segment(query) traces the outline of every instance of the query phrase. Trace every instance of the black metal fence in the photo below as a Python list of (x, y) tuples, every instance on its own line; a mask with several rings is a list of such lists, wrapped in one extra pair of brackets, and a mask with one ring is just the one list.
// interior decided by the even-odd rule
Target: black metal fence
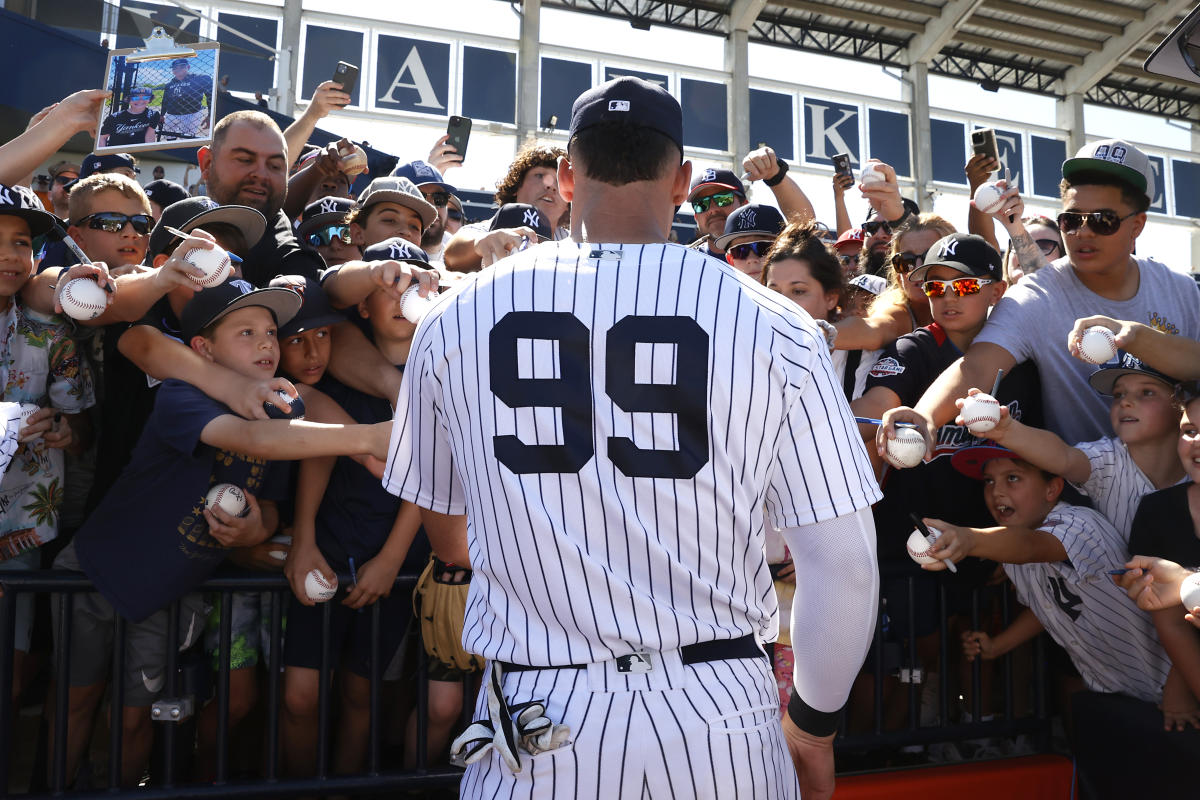
[[(329, 651), (331, 606), (324, 605), (315, 776), (302, 779), (282, 777), (279, 763), (283, 613), (290, 588), (282, 574), (211, 578), (198, 589), (221, 597), (218, 667), (213, 677), (207, 659), (200, 669), (181, 669), (178, 647), (167, 646), (166, 681), (161, 699), (151, 708), (158, 741), (149, 784), (135, 788), (121, 788), (123, 683), (126, 623), (118, 617), (113, 638), (107, 788), (72, 794), (79, 797), (111, 797), (127, 792), (141, 798), (181, 799), (208, 797), (260, 798), (449, 789), (458, 784), (461, 770), (427, 764), (428, 700), (424, 651), (418, 646), (416, 768), (399, 771), (381, 757), (382, 664), (379, 649), (380, 608), (371, 605), (372, 647), (370, 662), (370, 722), (364, 770), (356, 775), (334, 775), (330, 770), (331, 686), (334, 654)], [(981, 664), (976, 660), (970, 674), (972, 722), (952, 721), (953, 682), (947, 678), (957, 661), (948, 623), (946, 589), (940, 591), (938, 665), (941, 676), (935, 725), (921, 725), (922, 677), (929, 667), (918, 664), (916, 636), (909, 636), (899, 667), (885, 663), (886, 644), (882, 619), (876, 630), (876, 646), (864, 669), (873, 675), (873, 720), (868, 730), (852, 730), (845, 719), (836, 746), (840, 756), (930, 743), (1031, 734), (1037, 751), (1048, 749), (1050, 724), (1047, 708), (1047, 675), (1041, 637), (1036, 640), (1031, 687), (1022, 680), (1022, 690), (1032, 689), (1033, 714), (1015, 717), (1016, 680), (1011, 654), (998, 663), (1003, 690), (1001, 706), (991, 721), (982, 721)], [(232, 594), (248, 590), (268, 595), (266, 610), (271, 644), (267, 661), (264, 758), (261, 777), (251, 780), (231, 777), (229, 716)], [(58, 607), (54, 675), (69, 675), (73, 599), (79, 594), (95, 590), (82, 574), (59, 571), (0, 572), (0, 789), (12, 786), (14, 762), (13, 641), (17, 594), (44, 593)], [(191, 783), (181, 773), (181, 761), (186, 761), (191, 745), (180, 738), (181, 725), (196, 713), (201, 686), (214, 677), (217, 720), (214, 778), (208, 783)], [(45, 750), (45, 783), (35, 774), (27, 798), (52, 797), (68, 792), (67, 758), (68, 680), (54, 681), (53, 735)], [(884, 720), (884, 685), (898, 678), (907, 695), (906, 724), (889, 728)], [(178, 602), (172, 605), (166, 641), (178, 642)], [(411, 593), (418, 576), (411, 573), (398, 575), (395, 590)], [(914, 631), (915, 579), (908, 578), (909, 631)], [(981, 628), (980, 592), (971, 598), (971, 628)], [(464, 691), (463, 725), (474, 707), (470, 692)], [(1003, 594), (1003, 623), (1010, 620), (1008, 596)], [(419, 637), (419, 624), (411, 627)]]

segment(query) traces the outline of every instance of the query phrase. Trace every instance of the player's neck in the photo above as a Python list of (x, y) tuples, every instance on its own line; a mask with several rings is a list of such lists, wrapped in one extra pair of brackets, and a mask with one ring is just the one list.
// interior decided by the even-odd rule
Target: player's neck
[(575, 241), (634, 244), (667, 242), (669, 236), (670, 214), (670, 193), (665, 194), (652, 182), (639, 182), (617, 187), (590, 181), (583, 187), (577, 187), (571, 209), (571, 235)]

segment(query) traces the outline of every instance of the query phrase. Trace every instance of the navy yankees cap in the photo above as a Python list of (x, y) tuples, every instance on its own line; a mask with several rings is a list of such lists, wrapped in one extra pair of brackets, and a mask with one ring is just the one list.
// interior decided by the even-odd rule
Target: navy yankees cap
[(266, 218), (257, 210), (247, 206), (233, 205), (222, 206), (205, 196), (187, 198), (165, 207), (160, 219), (151, 232), (147, 252), (147, 263), (151, 263), (154, 257), (165, 251), (180, 238), (166, 229), (172, 227), (187, 233), (208, 223), (219, 222), (229, 224), (240, 230), (248, 247), (252, 247), (262, 238), (267, 226)]
[(545, 241), (553, 238), (553, 233), (549, 223), (541, 212), (532, 205), (520, 203), (510, 203), (501, 206), (491, 223), (489, 230), (493, 231), (506, 228), (529, 227), (536, 232), (540, 241)]
[(367, 262), (385, 260), (393, 260), (411, 263), (427, 267), (429, 263), (427, 254), (422, 249), (399, 237), (391, 237), (368, 247), (363, 250), (362, 260)]
[(150, 182), (143, 187), (148, 198), (163, 208), (188, 198), (187, 190), (182, 185), (166, 179), (159, 179)]
[(435, 186), (448, 193), (454, 193), (456, 190), (454, 186), (445, 182), (440, 172), (425, 161), (417, 160), (396, 166), (391, 173), (391, 177), (405, 177), (419, 188), (429, 186)]
[(35, 237), (43, 235), (50, 231), (56, 222), (56, 218), (45, 210), (38, 196), (29, 188), (21, 186), (7, 186), (0, 183), (0, 215), (8, 215), (21, 217), (28, 223), (31, 235)]
[(1145, 364), (1135, 356), (1119, 349), (1114, 359), (1102, 365), (1088, 377), (1089, 385), (1102, 395), (1111, 396), (1118, 379), (1126, 375), (1139, 374), (1154, 378), (1173, 388), (1179, 381)]
[(190, 66), (190, 61), (186, 58), (178, 58), (172, 61), (172, 67), (183, 66)]
[(280, 338), (291, 336), (305, 331), (336, 324), (346, 320), (345, 316), (333, 308), (319, 283), (307, 277), (299, 275), (283, 275), (274, 277), (269, 283), (270, 287), (291, 289), (302, 297), (302, 305), (289, 322), (281, 323), (278, 333)]
[(290, 321), (302, 305), (302, 296), (292, 288), (272, 287), (257, 289), (244, 280), (234, 279), (196, 293), (183, 309), (180, 318), (180, 326), (184, 341), (189, 342), (202, 330), (236, 310), (252, 306), (261, 306), (271, 311), (278, 326)]
[(127, 153), (109, 153), (104, 155), (91, 154), (85, 158), (78, 179), (83, 180), (93, 174), (107, 172), (121, 168), (130, 168), (136, 173), (140, 173), (140, 169), (136, 165), (134, 157)]
[(426, 200), (415, 184), (409, 179), (402, 177), (387, 177), (374, 179), (361, 193), (358, 200), (360, 207), (364, 209), (379, 202), (392, 202), (410, 209), (417, 213), (421, 220), (423, 229), (428, 227), (436, 218), (438, 213), (436, 208)]
[(605, 122), (617, 122), (658, 131), (676, 143), (682, 154), (682, 112), (678, 101), (660, 86), (635, 77), (623, 76), (606, 82), (584, 92), (575, 101), (572, 107), (569, 135), (573, 136), (583, 130)]
[(772, 206), (761, 204), (748, 204), (737, 209), (726, 218), (725, 233), (714, 241), (714, 245), (720, 250), (725, 250), (734, 239), (745, 236), (756, 235), (763, 239), (774, 239), (785, 226), (786, 221), (780, 211)]
[(304, 242), (309, 234), (327, 226), (343, 224), (354, 205), (354, 201), (348, 198), (325, 196), (305, 206), (301, 215), (297, 220), (295, 234), (298, 239)]
[(1002, 280), (1002, 258), (996, 249), (980, 236), (972, 234), (954, 233), (940, 239), (932, 245), (926, 253), (924, 263), (909, 273), (909, 280), (920, 283), (932, 266), (946, 266), (971, 277), (991, 278), (997, 280)]
[(693, 178), (688, 197), (689, 202), (695, 199), (700, 190), (711, 187), (728, 189), (732, 190), (740, 195), (745, 196), (745, 188), (739, 177), (727, 169), (708, 168), (696, 174)]

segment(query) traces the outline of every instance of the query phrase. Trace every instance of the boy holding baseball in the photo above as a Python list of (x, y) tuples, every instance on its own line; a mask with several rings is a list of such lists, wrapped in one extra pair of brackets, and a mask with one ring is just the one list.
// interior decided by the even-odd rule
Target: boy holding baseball
[[(122, 783), (131, 784), (139, 780), (151, 747), (149, 708), (169, 677), (165, 673), (168, 606), (179, 601), (179, 628), (186, 648), (203, 629), (203, 610), (194, 590), (226, 556), (229, 548), (255, 545), (268, 537), (276, 527), (277, 515), (271, 499), (280, 493), (278, 474), (267, 461), (347, 453), (383, 453), (390, 426), (329, 426), (297, 420), (250, 421), (236, 415), (193, 385), (170, 379), (159, 389), (153, 410), (127, 468), (55, 563), (59, 567), (85, 571), (100, 593), (76, 597), (72, 612), (70, 675), (70, 705), (67, 738), (67, 775), (73, 776), (91, 730), (94, 713), (104, 692), (115, 615), (128, 619), (124, 675), (113, 678), (124, 682)], [(248, 377), (273, 376), (278, 360), (277, 326), (294, 315), (302, 300), (294, 290), (282, 288), (255, 289), (240, 280), (199, 292), (184, 308), (180, 319), (182, 336), (199, 356)], [(238, 518), (204, 506), (207, 492), (218, 483), (231, 483), (244, 490), (248, 509)]]

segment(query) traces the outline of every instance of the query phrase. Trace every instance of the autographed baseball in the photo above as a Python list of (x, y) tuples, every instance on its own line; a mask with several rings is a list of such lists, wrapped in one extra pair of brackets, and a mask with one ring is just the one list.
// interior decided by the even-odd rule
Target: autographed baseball
[(227, 483), (221, 483), (213, 486), (209, 491), (206, 498), (205, 507), (211, 511), (217, 508), (232, 517), (240, 517), (246, 514), (248, 506), (243, 490), (235, 485)]
[(1117, 347), (1114, 334), (1106, 327), (1097, 325), (1090, 327), (1084, 331), (1079, 340), (1078, 349), (1081, 357), (1087, 362), (1098, 365), (1103, 364), (1113, 359), (1117, 353)]
[(351, 178), (368, 170), (368, 160), (365, 151), (360, 147), (356, 145), (352, 145), (348, 148), (338, 148), (341, 155), (341, 168), (344, 173)]
[[(18, 431), (29, 424), (29, 418), (41, 409), (36, 404), (24, 403), (20, 403), (20, 417), (18, 425)], [(26, 437), (18, 436), (17, 443), (26, 443), (40, 438), (41, 434), (34, 434)]]
[(304, 419), (305, 411), (305, 406), (303, 400), (298, 396), (292, 399), (284, 390), (280, 390), (275, 393), (279, 397), (285, 402), (290, 403), (291, 409), (290, 413), (286, 412), (283, 406), (278, 406), (268, 401), (264, 403), (264, 409), (268, 416), (273, 419)]
[(440, 296), (436, 292), (432, 292), (426, 297), (421, 297), (418, 292), (418, 285), (414, 284), (404, 291), (400, 299), (400, 310), (407, 320), (417, 325)]
[(886, 182), (886, 176), (874, 165), (868, 165), (860, 172), (860, 182), (863, 184), (868, 184), (876, 182)]
[(285, 534), (279, 534), (271, 537), (268, 541), (280, 546), (279, 549), (272, 549), (268, 550), (268, 556), (279, 561), (283, 562), (287, 561), (288, 551), (292, 543), (292, 536)]
[(308, 598), (315, 602), (326, 602), (336, 594), (338, 583), (335, 575), (332, 581), (327, 580), (318, 569), (313, 569), (307, 575), (305, 581), (305, 591)]
[(204, 288), (209, 288), (223, 283), (228, 277), (232, 271), (232, 264), (228, 254), (225, 250), (215, 246), (211, 249), (194, 248), (182, 255), (182, 260), (201, 270), (204, 274), (198, 277), (192, 276), (193, 280)]
[(1193, 573), (1182, 581), (1180, 587), (1180, 598), (1187, 612), (1191, 612), (1195, 607), (1200, 606), (1200, 573)]
[(94, 319), (104, 313), (107, 306), (107, 296), (105, 291), (100, 287), (96, 281), (89, 278), (76, 278), (67, 282), (60, 293), (59, 300), (64, 312), (73, 319), (84, 321)]
[(1000, 406), (997, 400), (989, 394), (979, 393), (964, 399), (961, 411), (961, 416), (968, 429), (972, 434), (979, 435), (992, 430), (1000, 420)]
[(896, 431), (896, 438), (887, 440), (885, 460), (895, 468), (907, 468), (916, 466), (922, 461), (926, 453), (926, 447), (925, 440), (916, 429), (907, 427), (898, 427)]
[(914, 530), (910, 535), (907, 541), (906, 548), (909, 555), (917, 564), (930, 564), (937, 563), (938, 559), (929, 554), (930, 549), (940, 535), (940, 531), (930, 528), (931, 534), (927, 537), (918, 530)]
[(999, 211), (1003, 203), (1002, 198), (1005, 191), (993, 183), (984, 183), (978, 187), (974, 194), (974, 203), (976, 208), (984, 213), (991, 214)]

